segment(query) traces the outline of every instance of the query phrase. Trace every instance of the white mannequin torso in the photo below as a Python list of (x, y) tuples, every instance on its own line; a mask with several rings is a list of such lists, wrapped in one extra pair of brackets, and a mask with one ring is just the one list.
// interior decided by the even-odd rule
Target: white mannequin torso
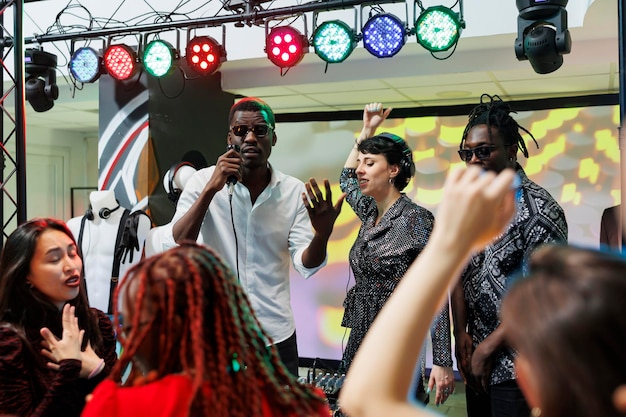
[[(119, 205), (112, 190), (91, 192), (90, 197), (92, 216), (81, 216), (70, 219), (67, 224), (78, 242), (84, 217), (85, 217), (81, 245), (87, 290), (90, 306), (108, 313), (112, 274), (117, 238), (121, 222), (125, 209)], [(122, 278), (130, 267), (140, 261), (146, 237), (151, 226), (151, 222), (148, 216), (141, 215), (137, 232), (139, 250), (134, 250), (131, 262), (128, 255), (124, 262), (120, 263), (118, 278)]]

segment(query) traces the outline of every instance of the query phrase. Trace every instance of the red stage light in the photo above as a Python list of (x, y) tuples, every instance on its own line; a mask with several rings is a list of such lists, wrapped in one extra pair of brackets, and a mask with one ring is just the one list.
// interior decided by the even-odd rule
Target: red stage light
[(119, 44), (117, 45), (112, 45), (107, 48), (103, 57), (104, 65), (109, 75), (119, 80), (126, 80), (132, 77), (137, 72), (137, 60), (135, 51), (127, 45)]
[(288, 68), (296, 65), (301, 61), (308, 47), (308, 40), (298, 30), (290, 26), (281, 26), (272, 29), (266, 39), (266, 52), (270, 61), (277, 66), (281, 68)]
[(226, 57), (225, 50), (214, 38), (207, 36), (197, 36), (188, 43), (186, 50), (186, 60), (190, 68), (201, 74), (212, 74), (217, 71)]

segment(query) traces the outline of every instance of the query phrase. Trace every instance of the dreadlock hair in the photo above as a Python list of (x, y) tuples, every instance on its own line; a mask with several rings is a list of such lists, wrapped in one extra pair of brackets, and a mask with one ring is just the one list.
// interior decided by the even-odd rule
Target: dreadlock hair
[(502, 136), (505, 146), (509, 146), (517, 144), (517, 148), (522, 151), (523, 154), (527, 159), (529, 155), (524, 141), (519, 131), (521, 129), (531, 137), (538, 148), (540, 147), (531, 132), (517, 123), (510, 114), (515, 112), (497, 95), (482, 94), (479, 105), (473, 108), (468, 117), (469, 121), (464, 130), (459, 149), (462, 149), (468, 134), (471, 129), (478, 125), (487, 125), (487, 129), (490, 139), (492, 139), (492, 127), (498, 130)]
[[(316, 415), (326, 400), (310, 388), (297, 382), (283, 365), (274, 346), (266, 347), (270, 340), (257, 321), (247, 297), (232, 272), (213, 250), (192, 242), (185, 242), (179, 246), (159, 255), (144, 260), (130, 270), (115, 293), (115, 326), (119, 328), (118, 302), (124, 300), (134, 313), (127, 324), (130, 329), (128, 335), (119, 337), (124, 352), (112, 371), (112, 378), (119, 382), (126, 367), (133, 360), (138, 349), (146, 339), (158, 341), (156, 348), (159, 361), (156, 378), (175, 373), (184, 373), (192, 379), (193, 385), (189, 407), (190, 416), (228, 416), (239, 417), (262, 416), (262, 402), (266, 401), (273, 410), (281, 410), (280, 415)], [(141, 322), (141, 311), (150, 313), (149, 319)], [(131, 286), (137, 291), (123, 291)], [(126, 384), (132, 381), (132, 373)]]
[(258, 98), (254, 97), (248, 97), (240, 100), (233, 105), (230, 109), (228, 119), (230, 124), (236, 111), (248, 111), (259, 112), (263, 114), (265, 119), (269, 126), (273, 129), (275, 128), (275, 117), (273, 111), (269, 105), (264, 101)]

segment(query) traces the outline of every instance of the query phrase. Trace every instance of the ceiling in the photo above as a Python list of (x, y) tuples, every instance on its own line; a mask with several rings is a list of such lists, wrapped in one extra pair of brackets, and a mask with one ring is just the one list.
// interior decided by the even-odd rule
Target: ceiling
[[(410, 38), (399, 54), (391, 58), (377, 59), (359, 47), (345, 62), (327, 66), (313, 53), (308, 53), (302, 61), (281, 77), (280, 70), (264, 58), (243, 59), (224, 62), (221, 68), (223, 90), (236, 94), (263, 98), (279, 113), (308, 112), (328, 112), (340, 110), (360, 110), (366, 102), (378, 101), (395, 108), (408, 108), (476, 103), (482, 93), (497, 94), (505, 100), (522, 100), (613, 93), (619, 93), (619, 81), (617, 3), (613, 0), (595, 0), (586, 13), (583, 26), (570, 29), (573, 44), (571, 53), (564, 56), (564, 65), (552, 74), (539, 75), (533, 71), (528, 61), (517, 61), (513, 47), (516, 33), (489, 36), (461, 37), (454, 53), (446, 60), (437, 60)], [(86, 135), (98, 135), (98, 83), (84, 85), (84, 90), (76, 91), (73, 97), (69, 87), (59, 78), (61, 93), (52, 110), (38, 114), (27, 105), (27, 125), (82, 132)]]

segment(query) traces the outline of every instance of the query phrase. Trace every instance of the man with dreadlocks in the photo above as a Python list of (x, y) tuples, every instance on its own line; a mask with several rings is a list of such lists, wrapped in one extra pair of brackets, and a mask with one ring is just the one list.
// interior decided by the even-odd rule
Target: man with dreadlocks
[[(244, 417), (295, 416), (326, 417), (331, 413), (322, 394), (298, 382), (282, 363), (275, 346), (264, 346), (268, 337), (253, 314), (251, 304), (233, 273), (211, 249), (189, 242), (163, 253), (146, 259), (131, 269), (116, 290), (114, 307), (115, 326), (121, 329), (119, 337), (123, 352), (109, 379), (97, 386), (81, 417), (121, 417), (142, 415), (160, 417)], [(125, 368), (132, 363), (132, 369), (128, 377), (123, 377)], [(124, 316), (124, 324), (120, 327), (119, 307)]]
[(529, 154), (519, 129), (529, 135), (538, 147), (535, 137), (511, 117), (511, 107), (497, 96), (482, 94), (481, 102), (469, 113), (469, 120), (460, 143), (459, 155), (466, 164), (479, 166), (486, 170), (500, 172), (506, 168), (514, 168), (521, 181), (517, 196), (517, 213), (505, 232), (481, 252), (472, 257), (462, 274), (462, 278), (452, 292), (451, 301), (454, 323), (457, 364), (466, 384), (466, 393), (468, 417), (528, 417), (530, 411), (516, 382), (513, 363), (514, 356), (512, 350), (506, 346), (499, 318), (499, 313), (502, 299), (512, 279), (520, 274), (525, 275), (528, 257), (540, 245), (551, 242), (566, 242), (568, 231), (563, 209), (547, 191), (529, 179), (517, 159), (518, 149), (527, 159)]

